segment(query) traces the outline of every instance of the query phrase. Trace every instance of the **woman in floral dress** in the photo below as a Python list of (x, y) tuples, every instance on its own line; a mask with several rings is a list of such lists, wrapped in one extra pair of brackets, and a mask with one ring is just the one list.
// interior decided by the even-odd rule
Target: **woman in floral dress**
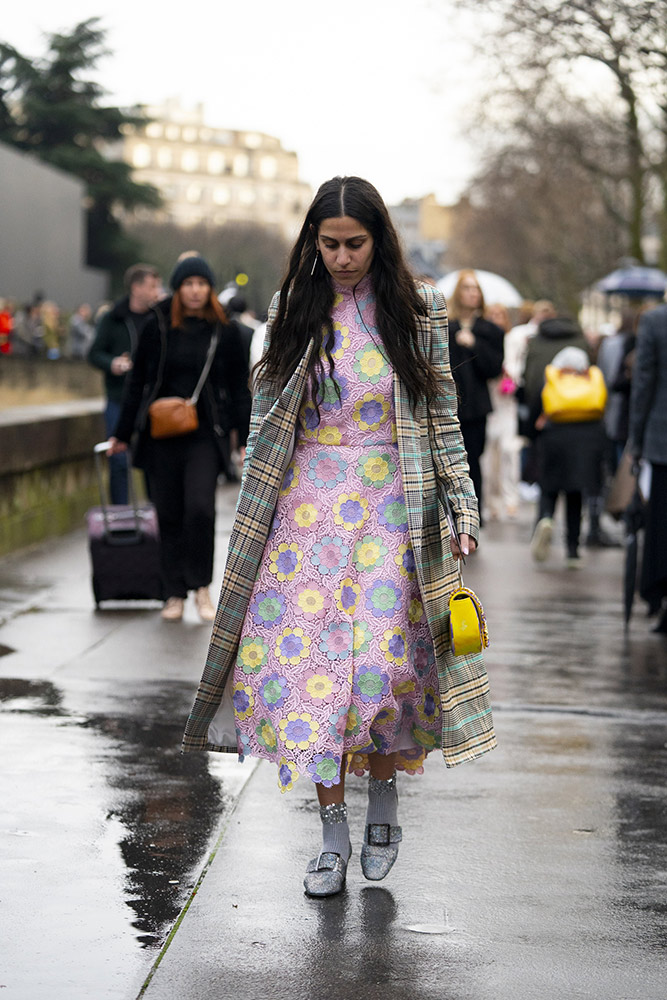
[[(319, 189), (291, 255), (287, 277), (270, 310), (266, 353), (256, 373), (260, 389), (247, 450), (245, 489), (253, 461), (261, 470), (250, 491), (258, 510), (271, 506), (269, 537), (257, 535), (257, 568), (245, 608), (222, 703), (232, 701), (237, 751), (276, 762), (281, 791), (289, 791), (297, 780), (312, 780), (318, 793), (323, 833), (322, 851), (308, 866), (304, 883), (309, 895), (331, 895), (343, 888), (351, 847), (344, 796), (345, 772), (369, 773), (369, 800), (361, 856), (363, 873), (372, 880), (384, 879), (397, 857), (401, 833), (397, 815), (396, 770), (420, 774), (427, 753), (442, 744), (441, 696), (433, 635), (422, 592), (427, 556), (417, 559), (411, 535), (411, 508), (403, 484), (411, 460), (397, 427), (419, 411), (430, 438), (447, 446), (446, 476), (464, 555), (475, 549), (477, 510), (455, 414), (456, 405), (449, 368), (429, 361), (421, 333), (427, 326), (434, 341), (446, 332), (428, 300), (437, 295), (443, 316), (445, 303), (435, 290), (417, 285), (410, 276), (385, 205), (373, 186), (359, 178), (334, 178)], [(188, 728), (193, 736), (218, 677), (206, 674)], [(208, 727), (207, 748), (228, 749), (217, 714)], [(298, 395), (294, 425), (281, 411), (293, 388)], [(285, 451), (273, 503), (269, 477)], [(230, 542), (229, 576), (243, 543)], [(208, 669), (221, 662), (214, 632)], [(265, 454), (261, 427), (272, 427), (270, 451)], [(248, 515), (243, 486), (236, 521)], [(461, 554), (454, 542), (448, 560)], [(287, 431), (294, 450), (283, 444)]]

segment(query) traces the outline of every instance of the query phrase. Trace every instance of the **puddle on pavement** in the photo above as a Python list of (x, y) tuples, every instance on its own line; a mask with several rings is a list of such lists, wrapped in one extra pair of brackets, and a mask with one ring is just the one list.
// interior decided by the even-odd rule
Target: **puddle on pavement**
[[(192, 890), (220, 822), (221, 812), (229, 803), (222, 791), (220, 779), (209, 774), (207, 754), (180, 755), (183, 724), (191, 703), (192, 687), (186, 684), (156, 685), (113, 700), (114, 710), (95, 714), (79, 710), (75, 716), (63, 709), (64, 694), (50, 682), (0, 678), (0, 713), (48, 717), (59, 716), (56, 740), (52, 731), (46, 736), (57, 755), (68, 755), (83, 729), (95, 736), (85, 750), (101, 767), (106, 784), (96, 802), (89, 804), (83, 780), (76, 809), (95, 812), (88, 820), (119, 830), (118, 850), (126, 868), (118, 873), (118, 854), (113, 851), (109, 879), (120, 887), (118, 908), (130, 907), (130, 922), (141, 948), (160, 947)], [(72, 855), (80, 848), (74, 832), (71, 847)]]
[(58, 688), (50, 682), (44, 681), (34, 681), (12, 678), (0, 678), (0, 711), (25, 712), (38, 715), (59, 715), (64, 714), (61, 706), (62, 702), (62, 694)]

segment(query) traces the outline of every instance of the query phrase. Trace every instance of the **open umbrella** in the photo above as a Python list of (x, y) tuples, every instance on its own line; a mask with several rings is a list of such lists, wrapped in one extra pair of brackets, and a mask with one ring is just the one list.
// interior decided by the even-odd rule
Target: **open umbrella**
[(637, 265), (619, 269), (612, 272), (597, 282), (595, 287), (599, 290), (608, 294), (623, 294), (630, 297), (655, 296), (662, 297), (667, 289), (667, 274), (658, 268), (646, 267)]
[(639, 468), (636, 462), (632, 471), (636, 478), (636, 486), (631, 500), (623, 515), (626, 530), (625, 547), (625, 561), (623, 583), (624, 607), (624, 623), (627, 630), (631, 616), (636, 588), (638, 556), (638, 534), (644, 525), (644, 502), (639, 485)]
[[(521, 306), (523, 298), (518, 290), (506, 279), (495, 273), (476, 269), (474, 271), (485, 300), (487, 304), (498, 303), (510, 308)], [(448, 272), (438, 283), (437, 287), (442, 291), (446, 298), (452, 294), (460, 274), (460, 270)]]

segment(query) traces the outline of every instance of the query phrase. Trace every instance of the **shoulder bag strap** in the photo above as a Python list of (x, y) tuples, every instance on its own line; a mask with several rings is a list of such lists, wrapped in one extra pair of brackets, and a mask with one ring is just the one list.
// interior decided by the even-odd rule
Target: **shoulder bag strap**
[(204, 367), (190, 400), (193, 405), (197, 404), (199, 396), (210, 371), (215, 353), (220, 337), (220, 324), (217, 324), (212, 334)]

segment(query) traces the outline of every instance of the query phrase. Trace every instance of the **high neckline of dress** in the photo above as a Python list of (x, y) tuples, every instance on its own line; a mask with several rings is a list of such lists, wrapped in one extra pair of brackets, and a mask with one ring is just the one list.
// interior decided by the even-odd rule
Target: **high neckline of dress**
[(336, 293), (341, 295), (345, 298), (358, 298), (360, 294), (364, 295), (372, 290), (372, 280), (369, 272), (354, 286), (343, 285), (332, 278), (333, 289)]

